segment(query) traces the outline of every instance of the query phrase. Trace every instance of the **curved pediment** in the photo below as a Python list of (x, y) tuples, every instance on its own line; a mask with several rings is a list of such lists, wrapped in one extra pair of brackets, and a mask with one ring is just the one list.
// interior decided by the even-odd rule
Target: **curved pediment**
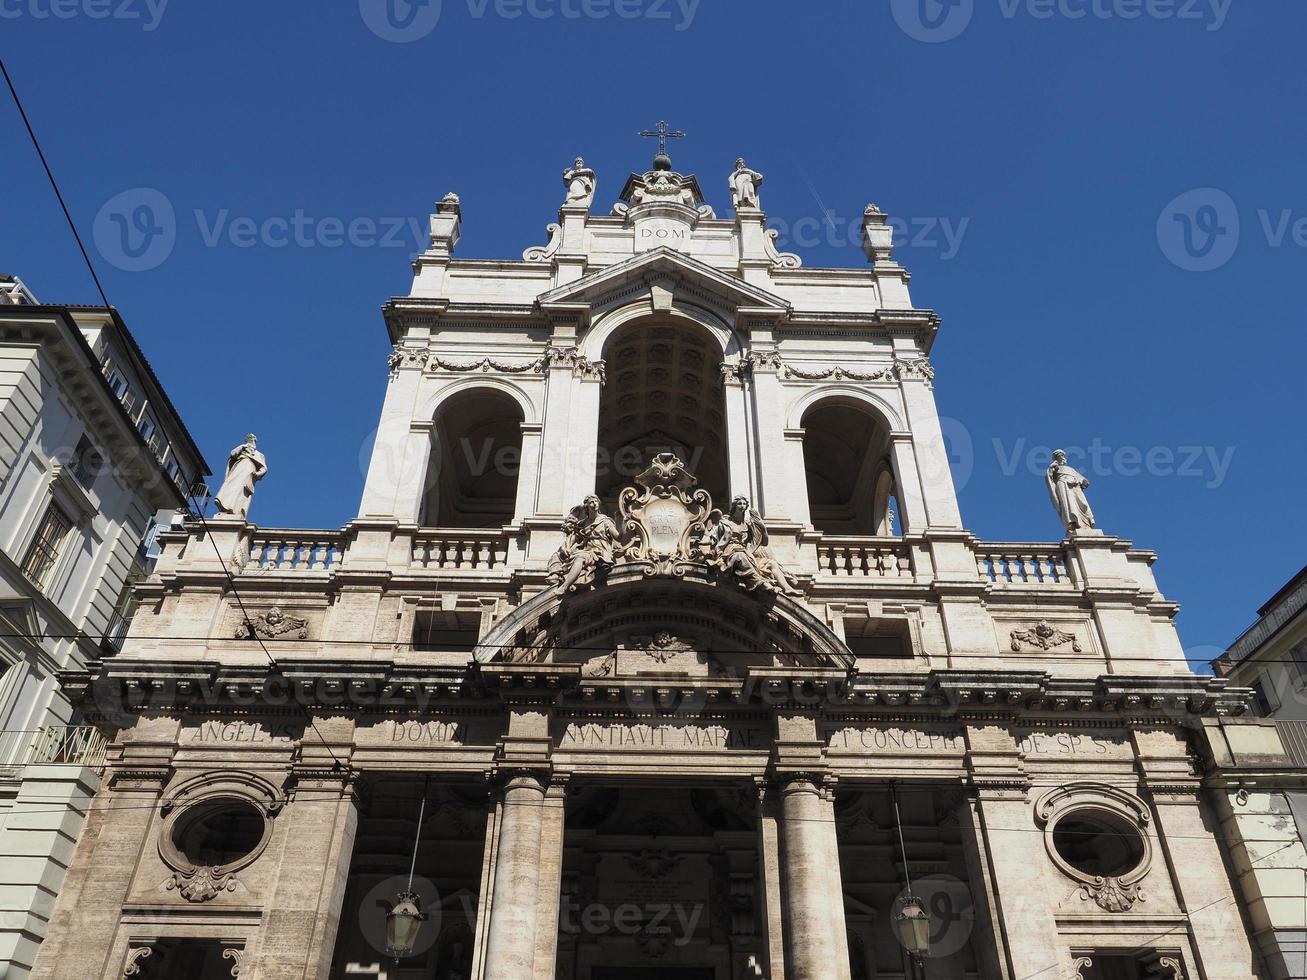
[(853, 670), (854, 659), (845, 644), (799, 601), (785, 594), (749, 592), (719, 578), (706, 563), (681, 562), (675, 575), (658, 576), (654, 561), (634, 561), (613, 567), (599, 587), (567, 595), (553, 588), (528, 600), (492, 628), (478, 643), (474, 656), (479, 663), (580, 664), (582, 677), (743, 677), (752, 669), (769, 667)]

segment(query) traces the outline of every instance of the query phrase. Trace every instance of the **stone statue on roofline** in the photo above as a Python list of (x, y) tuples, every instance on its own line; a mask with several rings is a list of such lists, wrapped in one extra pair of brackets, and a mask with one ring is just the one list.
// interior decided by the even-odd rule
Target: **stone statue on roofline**
[(564, 206), (583, 206), (588, 207), (592, 204), (597, 186), (597, 178), (594, 170), (586, 167), (583, 158), (578, 156), (575, 160), (573, 167), (564, 170), (563, 179), (567, 190)]
[(1052, 461), (1046, 473), (1046, 482), (1052, 503), (1067, 532), (1092, 531), (1097, 529), (1095, 518), (1084, 491), (1090, 485), (1088, 480), (1075, 469), (1068, 464), (1065, 451), (1059, 449), (1054, 452)]
[(748, 168), (743, 157), (736, 160), (734, 169), (728, 179), (732, 197), (732, 203), (736, 211), (749, 208), (760, 209), (759, 187), (763, 181), (763, 175)]
[(255, 434), (248, 434), (243, 443), (232, 450), (228, 458), (224, 480), (214, 499), (218, 516), (246, 520), (256, 483), (268, 473), (268, 467), (264, 455), (257, 450), (257, 442)]

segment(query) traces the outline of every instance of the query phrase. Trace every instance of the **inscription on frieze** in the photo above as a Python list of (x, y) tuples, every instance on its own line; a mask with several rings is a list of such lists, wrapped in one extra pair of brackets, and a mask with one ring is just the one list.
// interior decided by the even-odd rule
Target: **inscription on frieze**
[(255, 723), (240, 721), (233, 722), (205, 721), (195, 728), (190, 738), (191, 744), (261, 744), (288, 743), (294, 741), (298, 736), (297, 726), (289, 723)]
[(440, 721), (436, 720), (422, 721), (411, 720), (390, 722), (392, 743), (431, 744), (447, 743), (460, 744), (467, 742), (467, 725), (461, 721)]
[(1102, 759), (1109, 758), (1130, 758), (1132, 753), (1129, 745), (1122, 736), (1104, 735), (1066, 731), (1029, 731), (1018, 737), (1019, 749), (1022, 754), (1030, 757)]
[(833, 749), (841, 749), (876, 755), (937, 755), (960, 756), (965, 750), (964, 739), (956, 729), (936, 729), (875, 726), (871, 727), (849, 727), (832, 729), (828, 734), (828, 745)]
[(559, 748), (602, 748), (657, 749), (699, 751), (766, 750), (770, 743), (762, 726), (727, 725), (630, 724), (626, 723), (608, 724), (568, 723), (556, 734)]

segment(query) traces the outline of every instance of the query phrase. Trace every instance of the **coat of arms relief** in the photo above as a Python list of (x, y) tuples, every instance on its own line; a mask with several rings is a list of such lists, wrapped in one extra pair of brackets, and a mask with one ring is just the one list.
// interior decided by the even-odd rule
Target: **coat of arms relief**
[(728, 577), (745, 590), (790, 595), (801, 595), (768, 547), (768, 534), (762, 519), (746, 497), (736, 496), (726, 512), (714, 508), (709, 494), (673, 453), (656, 455), (648, 468), (634, 478), (636, 486), (625, 487), (618, 499), (618, 521), (603, 513), (599, 497), (591, 496), (569, 513), (562, 524), (566, 540), (549, 562), (550, 583), (566, 594), (593, 583), (599, 574), (618, 564), (644, 562), (646, 576), (681, 576), (695, 566), (707, 566)]

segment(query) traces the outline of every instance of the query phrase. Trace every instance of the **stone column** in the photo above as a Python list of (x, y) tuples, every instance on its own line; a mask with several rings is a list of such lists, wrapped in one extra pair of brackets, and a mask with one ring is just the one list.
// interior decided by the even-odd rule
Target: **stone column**
[[(1071, 952), (1059, 935), (1049, 897), (1065, 887), (1048, 862), (1032, 811), (1030, 779), (1022, 767), (1016, 740), (1007, 726), (969, 723), (965, 729), (974, 800), (970, 804), (971, 818), (960, 823), (968, 856), (977, 865), (971, 875), (982, 931), (987, 926), (997, 931), (993, 938), (1001, 971), (995, 976), (1016, 979), (1035, 977), (1061, 980), (1063, 967), (1071, 962)], [(992, 961), (987, 953), (981, 955), (981, 962)]]
[(822, 790), (819, 777), (797, 774), (786, 778), (781, 787), (784, 905), (785, 916), (786, 976), (789, 980), (850, 980), (847, 952), (841, 957), (840, 950), (847, 950), (842, 886), (838, 866), (832, 868), (830, 856), (835, 846), (836, 835), (833, 802)]
[(286, 825), (277, 829), (285, 834), (283, 855), (272, 897), (266, 908), (264, 921), (252, 949), (246, 952), (241, 965), (244, 974), (264, 980), (298, 980), (329, 975), (357, 827), (357, 815), (348, 768), (339, 771), (324, 769), (296, 772), (294, 792), (284, 812), (275, 818)]
[(759, 484), (755, 506), (767, 520), (790, 520), (806, 524), (808, 517), (801, 431), (791, 438), (786, 428), (785, 412), (789, 399), (778, 375), (780, 360), (775, 350), (762, 349), (755, 338), (756, 353), (752, 358), (751, 388), (754, 431), (752, 435), (757, 454), (756, 466)]
[(540, 775), (521, 773), (511, 777), (503, 787), (498, 823), (499, 835), (494, 873), (494, 885), (489, 911), (489, 931), (484, 980), (527, 980), (535, 976), (536, 934), (541, 870), (542, 834), (546, 781)]
[(430, 417), (426, 429), (412, 425), (419, 415), (417, 407), (422, 384), (428, 339), (426, 330), (417, 330), (406, 339), (407, 343), (392, 355), (392, 371), (370, 460), (359, 513), (360, 517), (380, 517), (415, 523), (418, 519), (430, 450)]

